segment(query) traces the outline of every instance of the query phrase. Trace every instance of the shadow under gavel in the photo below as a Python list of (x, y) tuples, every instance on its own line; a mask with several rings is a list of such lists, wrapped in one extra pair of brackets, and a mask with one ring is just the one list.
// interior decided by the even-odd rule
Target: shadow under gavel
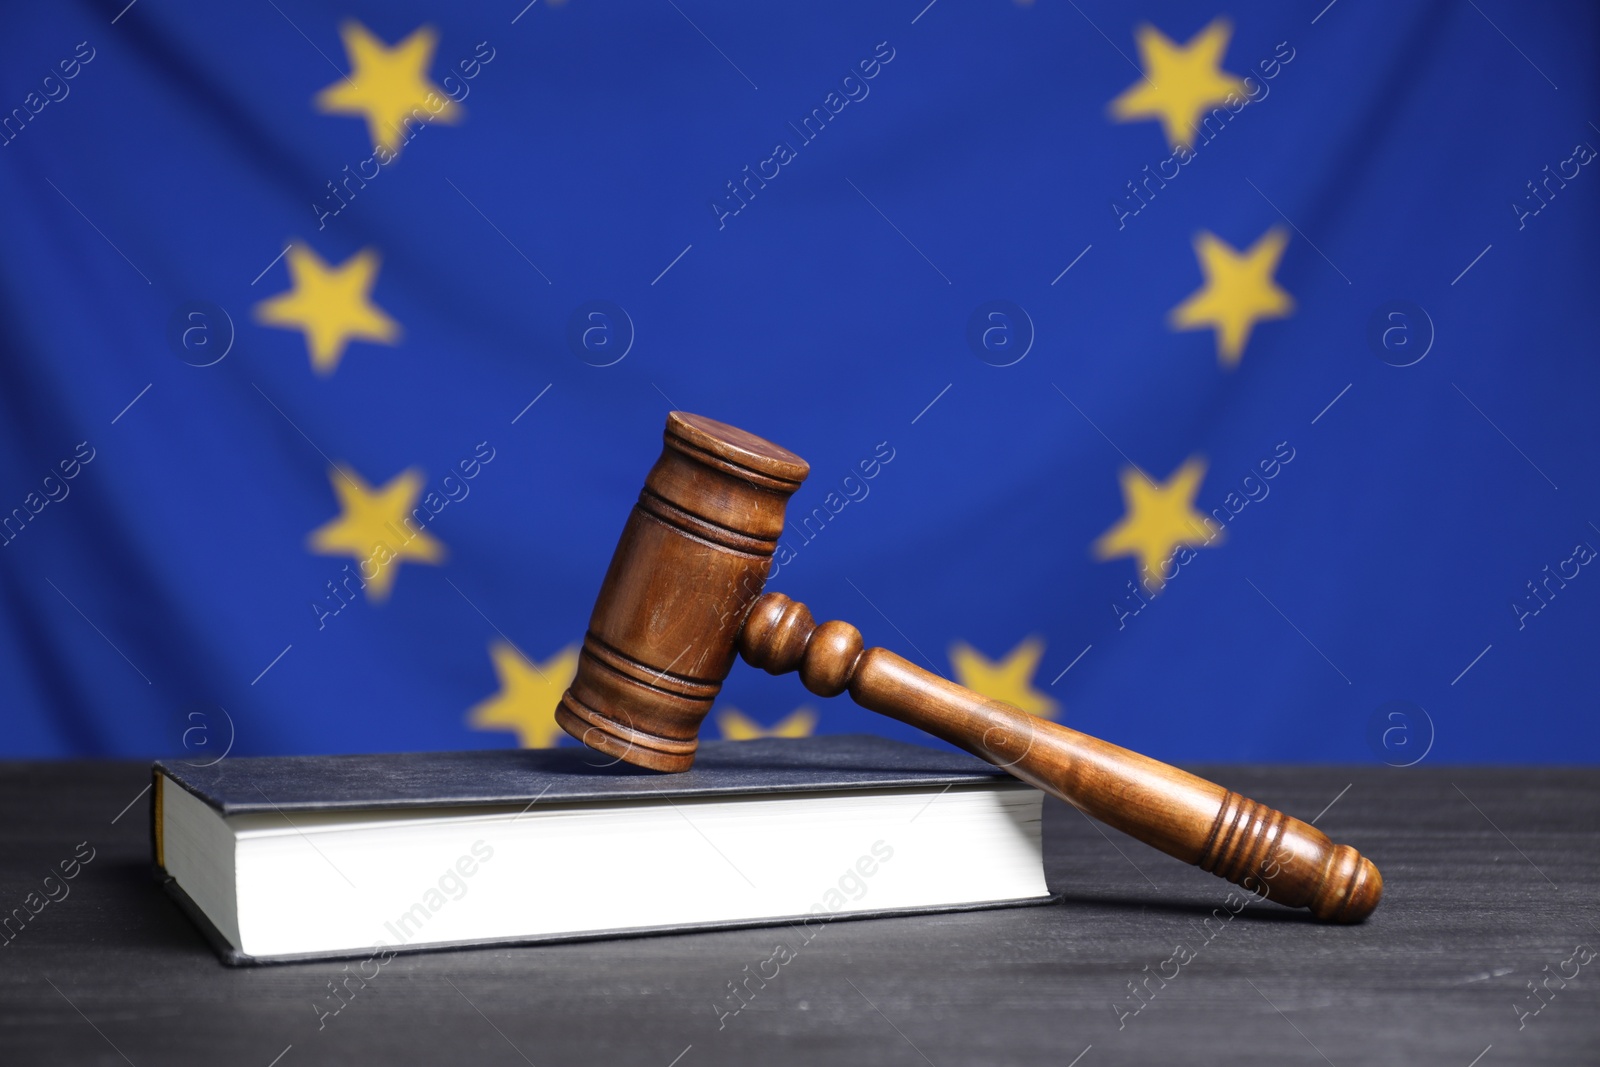
[(1382, 895), (1382, 878), (1373, 863), (1306, 823), (1166, 764), (993, 701), (913, 665), (885, 648), (865, 648), (859, 630), (843, 621), (816, 623), (804, 605), (762, 588), (785, 521), (785, 504), (810, 471), (805, 460), (763, 439), (702, 416), (671, 412), (663, 449), (625, 526), (597, 600), (573, 681), (556, 710), (557, 723), (588, 746), (635, 765), (666, 772), (687, 770), (694, 760), (700, 724), (710, 710), (738, 650), (747, 662), (775, 674), (797, 671), (808, 689), (823, 697), (848, 692), (857, 703), (946, 740), (1133, 837), (1266, 897), (1334, 922), (1358, 922), (1372, 912)]

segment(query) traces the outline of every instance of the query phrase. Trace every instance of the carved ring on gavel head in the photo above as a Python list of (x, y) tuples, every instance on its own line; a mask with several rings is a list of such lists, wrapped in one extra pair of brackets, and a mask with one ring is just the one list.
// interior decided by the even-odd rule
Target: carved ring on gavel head
[(867, 648), (857, 628), (839, 620), (817, 624), (804, 605), (762, 589), (784, 522), (786, 503), (810, 471), (799, 456), (747, 432), (701, 416), (669, 413), (664, 447), (625, 526), (599, 594), (572, 683), (555, 711), (558, 724), (588, 746), (640, 767), (671, 772), (689, 769), (701, 726), (738, 654), (773, 675), (797, 670), (805, 687), (823, 697), (848, 692), (858, 704), (938, 736), (1160, 850), (1286, 905), (1308, 908), (1324, 921), (1358, 922), (1378, 906), (1383, 881), (1376, 867), (1350, 846), (1334, 844), (1316, 828), (1176, 768), (976, 694), (880, 648)]

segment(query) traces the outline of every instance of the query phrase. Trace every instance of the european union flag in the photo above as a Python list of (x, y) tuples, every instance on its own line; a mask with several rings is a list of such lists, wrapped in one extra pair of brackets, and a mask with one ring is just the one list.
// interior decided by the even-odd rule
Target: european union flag
[[(1600, 278), (1596, 9), (1542, 4), (1143, 4), (1025, 2), (757, 5), (713, 1), (231, 4), (81, 1), (9, 11), (0, 52), (0, 201), (4, 206), (0, 485), (0, 664), (9, 755), (323, 752), (571, 744), (552, 720), (610, 552), (672, 408), (701, 413), (770, 438), (810, 460), (769, 585), (987, 696), (1168, 760), (1559, 761), (1595, 758), (1600, 603), (1594, 290)], [(741, 666), (711, 719), (726, 738), (907, 728)]]

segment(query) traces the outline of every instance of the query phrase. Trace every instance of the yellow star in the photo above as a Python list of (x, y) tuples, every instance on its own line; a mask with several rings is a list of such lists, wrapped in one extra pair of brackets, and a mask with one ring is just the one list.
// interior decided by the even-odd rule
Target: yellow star
[[(445, 557), (445, 547), (423, 529), (412, 513), (424, 485), (421, 472), (413, 469), (404, 472), (376, 491), (349, 468), (337, 467), (330, 470), (329, 477), (343, 514), (309, 534), (308, 549), (319, 554), (354, 556), (369, 600), (381, 602), (387, 599), (402, 559), (437, 564)], [(425, 506), (419, 509), (425, 521), (432, 514)]]
[(256, 320), (265, 325), (303, 331), (314, 371), (324, 375), (334, 372), (350, 339), (370, 340), (394, 345), (401, 333), (399, 324), (369, 300), (379, 266), (379, 258), (375, 250), (365, 249), (337, 267), (332, 267), (311, 250), (294, 241), (287, 252), (292, 289), (255, 305)]
[(1194, 510), (1193, 502), (1206, 471), (1205, 460), (1192, 456), (1161, 486), (1152, 482), (1144, 472), (1135, 467), (1124, 468), (1119, 477), (1127, 511), (1123, 519), (1104, 533), (1092, 546), (1096, 557), (1103, 560), (1127, 556), (1137, 559), (1143, 572), (1141, 582), (1150, 593), (1158, 593), (1164, 584), (1163, 565), (1173, 561), (1174, 568), (1186, 560), (1174, 558), (1177, 551), (1213, 544), (1222, 537), (1222, 530), (1207, 531), (1204, 516)]
[(1230, 95), (1241, 101), (1249, 92), (1241, 79), (1221, 69), (1222, 58), (1231, 37), (1231, 24), (1224, 18), (1217, 18), (1182, 47), (1149, 24), (1139, 26), (1135, 34), (1145, 76), (1112, 101), (1110, 111), (1118, 121), (1127, 122), (1153, 118), (1161, 120), (1170, 146), (1174, 149), (1191, 146), (1196, 124), (1206, 111), (1227, 101)]
[(1035, 636), (1021, 642), (998, 662), (992, 661), (964, 642), (957, 642), (951, 647), (950, 656), (956, 679), (963, 686), (991, 699), (1006, 703), (1030, 714), (1053, 720), (1060, 709), (1057, 701), (1033, 688), (1033, 681), (1045, 643)]
[(428, 78), (437, 42), (437, 32), (425, 25), (391, 48), (356, 20), (346, 20), (339, 29), (352, 68), (350, 75), (322, 89), (313, 100), (320, 112), (364, 115), (379, 163), (388, 163), (410, 137), (404, 121), (458, 123), (463, 109)]
[(1219, 362), (1230, 369), (1237, 366), (1256, 322), (1288, 317), (1295, 307), (1292, 297), (1275, 283), (1274, 275), (1287, 243), (1287, 231), (1274, 226), (1243, 254), (1209, 232), (1201, 232), (1195, 240), (1195, 251), (1206, 283), (1170, 312), (1169, 319), (1172, 329), (1191, 330), (1209, 327), (1215, 328)]
[(735, 708), (730, 707), (718, 712), (717, 720), (723, 739), (741, 741), (770, 737), (789, 738), (807, 737), (812, 735), (817, 721), (817, 714), (809, 708), (802, 706), (770, 728), (764, 727)]
[(489, 649), (500, 683), (500, 692), (469, 709), (469, 726), (481, 730), (508, 730), (517, 732), (520, 748), (552, 748), (563, 734), (554, 717), (556, 706), (575, 675), (579, 657), (578, 645), (570, 645), (542, 664), (535, 664), (508, 641), (496, 640)]

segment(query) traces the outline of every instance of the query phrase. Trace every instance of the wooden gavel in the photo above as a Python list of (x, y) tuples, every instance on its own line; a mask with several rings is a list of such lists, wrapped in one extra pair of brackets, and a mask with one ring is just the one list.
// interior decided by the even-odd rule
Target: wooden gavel
[(808, 690), (825, 697), (848, 691), (857, 704), (933, 734), (1160, 850), (1283, 904), (1306, 907), (1322, 920), (1357, 923), (1373, 911), (1382, 895), (1382, 877), (1371, 861), (1301, 821), (1166, 764), (993, 701), (917, 667), (884, 648), (864, 648), (860, 631), (841, 620), (817, 624), (804, 605), (762, 588), (785, 521), (785, 504), (810, 471), (803, 459), (759, 437), (702, 416), (671, 412), (663, 449), (625, 526), (596, 602), (574, 679), (555, 712), (562, 729), (594, 749), (641, 767), (676, 773), (692, 766), (700, 727), (731, 668), (736, 647), (746, 661), (775, 675), (797, 670)]

